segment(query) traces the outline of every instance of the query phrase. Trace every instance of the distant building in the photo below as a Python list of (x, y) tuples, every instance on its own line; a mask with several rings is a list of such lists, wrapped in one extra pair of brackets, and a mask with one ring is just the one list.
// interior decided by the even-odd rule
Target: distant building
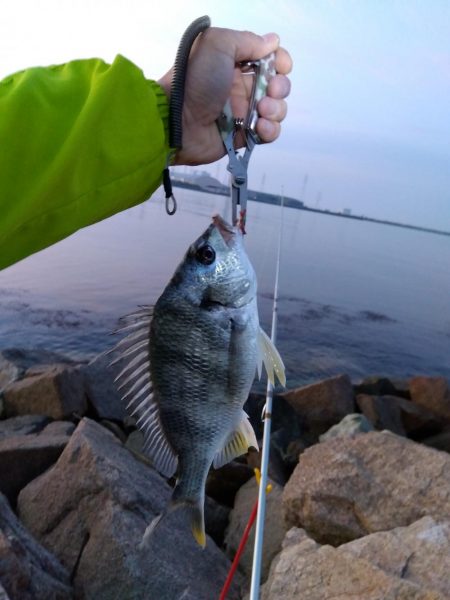
[(350, 216), (351, 214), (351, 209), (347, 208), (344, 208), (343, 211), (343, 215)]

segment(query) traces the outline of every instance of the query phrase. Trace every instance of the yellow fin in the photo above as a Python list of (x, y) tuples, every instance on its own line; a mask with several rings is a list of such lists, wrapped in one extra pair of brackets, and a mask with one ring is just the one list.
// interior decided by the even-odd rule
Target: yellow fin
[(275, 374), (278, 379), (284, 388), (286, 384), (285, 367), (278, 351), (266, 333), (260, 328), (258, 338), (258, 372), (261, 373), (261, 363), (263, 363), (267, 372), (268, 378), (272, 385), (275, 385)]
[(192, 522), (191, 527), (192, 533), (197, 543), (203, 548), (205, 548), (206, 544), (206, 536), (205, 532), (198, 523)]
[(216, 453), (213, 461), (213, 465), (216, 469), (226, 464), (235, 458), (248, 452), (249, 447), (253, 447), (257, 450), (259, 449), (255, 434), (252, 426), (249, 421), (248, 416), (243, 410), (242, 412), (242, 418), (237, 429), (228, 436), (222, 449)]

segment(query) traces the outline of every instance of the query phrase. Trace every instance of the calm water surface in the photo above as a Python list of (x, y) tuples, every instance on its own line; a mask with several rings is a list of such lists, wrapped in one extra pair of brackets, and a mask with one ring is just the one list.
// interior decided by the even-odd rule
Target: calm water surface
[[(285, 208), (283, 215), (282, 263), (280, 276), (279, 335), (278, 346), (287, 366), (289, 387), (346, 371), (355, 379), (372, 374), (405, 377), (420, 373), (450, 377), (450, 238)], [(189, 244), (208, 226), (213, 213), (224, 213), (227, 198), (176, 189), (179, 209), (174, 217), (166, 216), (162, 194), (159, 190), (150, 201), (80, 232), (52, 247), (0, 272), (0, 349), (10, 347), (39, 347), (59, 351), (77, 358), (85, 358), (105, 349), (114, 342), (108, 334), (115, 326), (118, 317), (132, 311), (137, 304), (154, 304)], [(269, 333), (280, 213), (279, 207), (250, 202), (247, 247), (258, 277), (261, 322)]]

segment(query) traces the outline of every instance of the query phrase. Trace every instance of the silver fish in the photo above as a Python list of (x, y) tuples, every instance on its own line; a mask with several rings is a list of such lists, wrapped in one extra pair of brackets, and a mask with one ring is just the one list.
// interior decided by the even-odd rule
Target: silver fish
[(153, 308), (144, 307), (125, 318), (125, 328), (130, 333), (115, 347), (122, 352), (114, 363), (126, 357), (131, 360), (117, 378), (126, 390), (127, 409), (137, 420), (137, 424), (144, 435), (144, 450), (157, 470), (167, 477), (178, 476), (169, 507), (148, 526), (143, 540), (147, 540), (164, 515), (182, 506), (189, 515), (193, 535), (200, 546), (205, 546), (204, 509), (204, 493), (206, 478), (211, 465), (218, 468), (247, 451), (249, 447), (259, 448), (254, 431), (243, 408), (257, 370), (260, 374), (263, 361), (272, 383), (276, 376), (285, 385), (284, 366), (278, 353), (259, 325), (256, 297), (257, 286), (255, 273), (244, 249), (241, 232), (217, 215), (210, 226), (190, 247), (169, 283)]

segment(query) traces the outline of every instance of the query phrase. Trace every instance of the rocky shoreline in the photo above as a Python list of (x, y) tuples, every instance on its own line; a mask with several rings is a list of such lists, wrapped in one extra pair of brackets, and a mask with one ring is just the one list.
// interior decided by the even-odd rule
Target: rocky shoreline
[[(253, 470), (260, 458), (256, 451), (210, 474), (207, 484), (206, 526), (209, 537), (205, 551), (197, 547), (185, 523), (174, 513), (147, 549), (138, 549), (145, 527), (166, 505), (173, 483), (162, 478), (141, 453), (142, 439), (132, 419), (127, 418), (104, 355), (89, 363), (77, 363), (54, 353), (42, 351), (3, 350), (0, 357), (0, 600), (120, 599), (207, 600), (218, 598), (258, 492)], [(445, 378), (420, 376), (402, 381), (376, 377), (356, 383), (345, 374), (276, 395), (274, 402), (270, 470), (273, 489), (268, 498), (261, 600), (321, 600), (325, 598), (450, 600), (450, 387)], [(239, 600), (248, 592), (252, 555), (251, 537), (228, 598)], [(261, 414), (265, 397), (251, 393), (246, 408), (258, 437), (262, 437)]]

